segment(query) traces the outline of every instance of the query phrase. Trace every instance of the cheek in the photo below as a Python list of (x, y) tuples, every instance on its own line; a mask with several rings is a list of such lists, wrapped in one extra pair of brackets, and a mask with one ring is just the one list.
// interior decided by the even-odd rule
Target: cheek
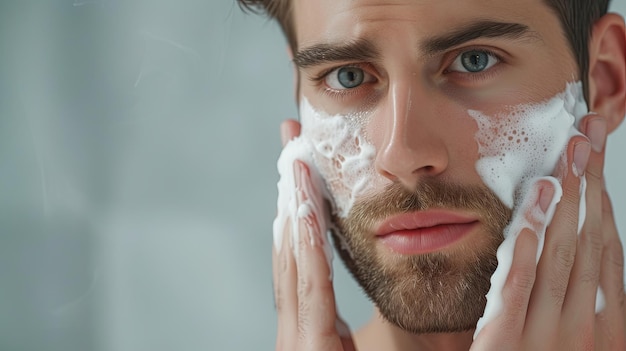
[(366, 139), (364, 130), (356, 120), (355, 116), (345, 115), (330, 115), (314, 109), (304, 97), (300, 109), (302, 124), (302, 136), (310, 142), (313, 148), (313, 160), (330, 193), (336, 214), (340, 217), (346, 218), (356, 199), (372, 188), (373, 180), (375, 174), (374, 167), (375, 147)]
[(476, 137), (479, 148), (480, 157), (475, 168), (487, 186), (492, 189), (507, 206), (513, 208), (521, 199), (515, 196), (533, 178), (552, 174), (571, 136), (579, 134), (575, 127), (577, 122), (586, 112), (580, 84), (568, 84), (566, 91), (544, 103), (536, 104), (518, 105), (499, 115), (489, 116), (477, 111), (469, 111), (470, 115), (475, 119), (479, 128)]

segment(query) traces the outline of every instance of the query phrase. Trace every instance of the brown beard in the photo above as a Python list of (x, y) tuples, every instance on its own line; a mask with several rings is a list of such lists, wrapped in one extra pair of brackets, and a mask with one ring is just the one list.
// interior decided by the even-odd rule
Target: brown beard
[[(503, 231), (509, 221), (512, 212), (497, 197), (493, 192), (484, 186), (464, 186), (444, 182), (434, 179), (427, 179), (412, 192), (398, 184), (392, 184), (380, 195), (368, 197), (356, 203), (346, 218), (334, 218), (337, 232), (333, 230), (333, 239), (340, 256), (354, 277), (385, 318), (390, 322), (407, 331), (414, 333), (457, 332), (473, 329), (483, 312), (486, 301), (485, 295), (490, 288), (490, 277), (497, 266), (496, 251), (503, 238)], [(392, 215), (407, 212), (421, 211), (434, 208), (470, 211), (478, 215), (485, 230), (477, 236), (476, 240), (466, 241), (449, 250), (419, 255), (403, 256), (380, 255), (373, 230), (375, 223)]]

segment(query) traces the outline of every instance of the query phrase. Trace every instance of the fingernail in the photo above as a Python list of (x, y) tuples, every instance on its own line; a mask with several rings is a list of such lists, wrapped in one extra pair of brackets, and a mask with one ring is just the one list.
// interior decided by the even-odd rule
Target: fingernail
[(539, 198), (539, 206), (543, 213), (547, 213), (548, 210), (552, 202), (552, 200), (554, 196), (554, 189), (552, 185), (549, 185), (545, 184), (547, 185), (542, 185), (541, 188)]
[(605, 141), (607, 132), (606, 123), (603, 119), (599, 118), (593, 118), (587, 125), (587, 135), (591, 142), (592, 147), (595, 152), (601, 152), (604, 148)]
[(591, 145), (587, 142), (578, 142), (574, 147), (573, 162), (574, 160), (574, 174), (578, 177), (582, 176), (585, 172), (591, 150)]

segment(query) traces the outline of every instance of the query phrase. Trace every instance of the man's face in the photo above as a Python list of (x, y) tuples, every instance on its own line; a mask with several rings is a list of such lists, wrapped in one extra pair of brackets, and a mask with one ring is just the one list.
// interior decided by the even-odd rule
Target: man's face
[[(295, 29), (298, 45), (294, 60), (299, 67), (299, 86), (304, 132), (314, 135), (318, 124), (305, 120), (309, 114), (328, 120), (345, 117), (348, 134), (338, 145), (361, 154), (358, 174), (351, 174), (344, 155), (317, 156), (316, 161), (337, 204), (336, 222), (344, 249), (340, 251), (350, 270), (387, 319), (404, 329), (416, 332), (440, 332), (466, 330), (474, 327), (483, 310), (490, 275), (496, 267), (495, 253), (512, 211), (484, 183), (475, 169), (480, 150), (475, 138), (478, 128), (469, 111), (477, 111), (492, 116), (504, 115), (513, 106), (544, 101), (564, 91), (566, 82), (576, 80), (577, 67), (557, 18), (541, 0), (293, 0)], [(368, 179), (355, 190), (354, 177)]]

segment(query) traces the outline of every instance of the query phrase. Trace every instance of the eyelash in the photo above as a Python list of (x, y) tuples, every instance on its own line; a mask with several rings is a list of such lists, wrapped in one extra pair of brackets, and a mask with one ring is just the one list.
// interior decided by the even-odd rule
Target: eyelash
[[(452, 60), (446, 60), (445, 69), (440, 71), (444, 74), (448, 74), (462, 75), (464, 80), (474, 82), (490, 78), (495, 74), (495, 67), (506, 62), (502, 55), (497, 53), (493, 50), (483, 47), (464, 47), (445, 55), (448, 57), (452, 56)], [(464, 72), (448, 71), (448, 69), (456, 59), (458, 57), (462, 54), (469, 51), (479, 51), (494, 57), (499, 61), (494, 66), (486, 71), (483, 71), (475, 73)], [(350, 89), (338, 90), (330, 88), (324, 85), (325, 80), (329, 74), (341, 68), (348, 67), (356, 67), (365, 70), (364, 64), (345, 64), (347, 65), (336, 66), (329, 68), (310, 78), (310, 80), (314, 82), (318, 85), (322, 85), (322, 93), (327, 96), (338, 99), (345, 99), (357, 94), (361, 90), (360, 86), (355, 88)]]
[[(470, 47), (471, 48), (464, 48), (457, 50), (447, 56), (453, 58), (450, 60), (446, 60), (446, 68), (442, 70), (442, 74), (450, 74), (463, 75), (464, 80), (474, 81), (478, 81), (486, 79), (492, 77), (496, 73), (497, 67), (502, 64), (506, 63), (506, 61), (503, 56), (504, 55), (498, 53), (493, 50), (487, 48), (481, 47), (474, 48)], [(482, 52), (488, 55), (496, 58), (498, 62), (492, 67), (485, 71), (474, 73), (466, 72), (448, 71), (449, 68), (459, 56), (463, 54), (463, 53), (474, 51)]]
[(329, 68), (310, 78), (310, 80), (316, 83), (317, 85), (322, 86), (322, 93), (327, 96), (338, 99), (346, 99), (350, 97), (359, 93), (361, 86), (354, 88), (350, 89), (338, 90), (325, 86), (324, 82), (329, 74), (341, 68), (352, 67), (360, 68), (365, 71), (366, 69), (364, 66), (367, 64), (345, 64), (347, 65), (336, 66)]

